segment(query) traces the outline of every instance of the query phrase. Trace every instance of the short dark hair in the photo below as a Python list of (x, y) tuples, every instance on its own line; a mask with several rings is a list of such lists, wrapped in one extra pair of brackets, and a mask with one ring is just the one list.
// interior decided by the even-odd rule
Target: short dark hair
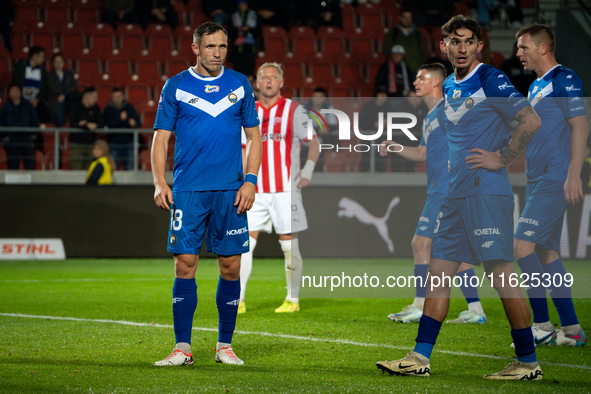
[(531, 23), (523, 26), (516, 34), (517, 39), (525, 34), (529, 34), (537, 46), (541, 45), (543, 43), (547, 44), (550, 52), (554, 53), (555, 43), (555, 38), (553, 33), (550, 28), (546, 25), (537, 23)]
[(53, 63), (54, 59), (58, 57), (61, 57), (65, 62), (65, 56), (60, 52), (58, 52), (54, 54), (51, 58), (51, 63)]
[(33, 58), (32, 57), (41, 53), (45, 53), (45, 49), (43, 47), (37, 46), (32, 46), (29, 51), (29, 59)]
[(226, 36), (226, 40), (228, 38), (228, 34), (221, 24), (209, 21), (199, 26), (194, 32), (193, 37), (193, 41), (199, 48), (203, 35), (210, 35), (222, 30)]
[(316, 87), (315, 89), (314, 87), (313, 93), (322, 93), (326, 96), (328, 96), (326, 89), (323, 87)]
[(87, 94), (88, 93), (92, 93), (97, 91), (96, 87), (92, 86), (89, 86), (85, 88), (82, 94), (83, 95)]
[(117, 86), (113, 88), (111, 93), (120, 92), (124, 93), (122, 92), (124, 92), (122, 88), (118, 86)]
[(455, 32), (459, 29), (465, 28), (471, 31), (476, 37), (480, 42), (481, 36), (481, 28), (479, 24), (473, 19), (471, 17), (467, 17), (463, 15), (458, 15), (451, 18), (447, 23), (443, 25), (441, 29), (442, 35), (444, 40), (449, 37)]
[(445, 67), (442, 63), (436, 62), (432, 62), (434, 63), (427, 63), (422, 65), (418, 68), (417, 72), (423, 69), (428, 71), (429, 72), (439, 72), (442, 76), (444, 81), (447, 76), (447, 71)]

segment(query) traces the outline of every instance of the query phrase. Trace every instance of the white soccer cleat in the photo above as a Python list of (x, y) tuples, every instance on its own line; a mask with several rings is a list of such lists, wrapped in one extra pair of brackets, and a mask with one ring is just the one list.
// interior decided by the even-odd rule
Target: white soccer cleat
[(485, 379), (500, 380), (539, 380), (543, 379), (543, 374), (538, 362), (532, 363), (524, 363), (516, 361), (509, 364), (501, 371), (497, 373), (483, 376)]
[(232, 347), (226, 346), (216, 351), (215, 361), (219, 363), (238, 365), (244, 365), (243, 361), (237, 357), (233, 351)]
[(382, 372), (387, 372), (391, 375), (404, 375), (422, 377), (430, 377), (430, 361), (425, 357), (416, 353), (411, 351), (403, 359), (391, 361), (380, 361), (375, 364)]
[(459, 324), (485, 324), (487, 321), (485, 314), (479, 314), (471, 310), (467, 310), (460, 313), (456, 319), (446, 321), (446, 323)]
[(398, 321), (403, 323), (414, 322), (418, 322), (422, 316), (423, 313), (422, 310), (413, 305), (408, 305), (400, 312), (388, 315), (388, 319), (394, 321)]
[(560, 346), (573, 346), (581, 347), (585, 346), (587, 342), (587, 338), (585, 333), (582, 328), (577, 335), (571, 335), (567, 334), (562, 330), (558, 330), (556, 337), (555, 345)]
[(163, 360), (155, 362), (153, 365), (156, 366), (173, 366), (190, 365), (194, 364), (192, 354), (188, 354), (188, 355), (177, 349), (175, 349), (168, 357)]

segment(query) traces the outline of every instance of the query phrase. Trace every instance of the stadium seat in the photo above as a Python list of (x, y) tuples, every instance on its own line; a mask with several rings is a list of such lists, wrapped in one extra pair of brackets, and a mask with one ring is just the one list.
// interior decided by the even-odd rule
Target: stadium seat
[(355, 62), (348, 62), (344, 63), (340, 63), (337, 68), (338, 72), (338, 76), (343, 80), (349, 83), (357, 83), (358, 80), (363, 77), (362, 73), (362, 69), (360, 64)]
[(194, 30), (191, 25), (183, 25), (181, 24), (174, 29), (173, 34), (174, 38), (177, 40), (181, 37), (192, 37)]
[(277, 26), (273, 26), (263, 25), (262, 30), (262, 37), (265, 38), (275, 37), (284, 38), (288, 38), (287, 32), (286, 31), (283, 27)]
[(356, 24), (355, 17), (353, 13), (347, 13), (343, 12), (342, 14), (343, 30), (346, 31), (350, 31), (355, 29), (356, 28)]
[(68, 32), (61, 35), (61, 44), (60, 48), (66, 48), (70, 51), (81, 51), (87, 47), (84, 36), (76, 33), (72, 33)]
[(356, 58), (360, 58), (367, 57), (372, 55), (374, 51), (373, 41), (368, 38), (353, 38), (349, 40), (350, 50), (352, 56)]
[(323, 80), (332, 78), (335, 76), (332, 64), (328, 63), (320, 62), (322, 63), (316, 63), (314, 62), (309, 64), (309, 75), (314, 78), (318, 80)]
[(470, 14), (468, 6), (465, 2), (457, 1), (454, 4), (454, 16), (457, 15), (462, 15), (469, 16)]
[(160, 36), (168, 37), (172, 37), (173, 33), (169, 25), (153, 23), (148, 25), (144, 33), (144, 37), (147, 39)]
[(53, 53), (53, 49), (56, 45), (55, 44), (55, 40), (53, 34), (47, 33), (32, 33), (29, 39), (30, 46), (38, 46), (43, 47), (46, 53), (46, 56), (50, 56), (51, 53)]
[(133, 35), (129, 36), (125, 35), (120, 37), (119, 44), (119, 49), (131, 53), (136, 54), (141, 52), (145, 48), (143, 36), (139, 36)]
[(329, 97), (353, 97), (354, 93), (352, 89), (348, 87), (343, 86), (341, 87), (333, 87), (329, 89)]
[(294, 26), (289, 29), (288, 34), (289, 38), (293, 39), (297, 37), (315, 38), (315, 34), (313, 29), (311, 27), (305, 26)]
[(121, 24), (116, 28), (115, 33), (117, 37), (142, 36), (143, 38), (144, 33), (142, 28), (140, 25), (136, 24)]
[[(138, 60), (135, 64), (134, 68), (136, 73), (141, 80), (145, 81), (154, 81), (158, 80), (161, 74), (160, 67), (160, 63), (155, 60), (149, 60)], [(151, 85), (152, 83), (148, 83)]]
[(154, 51), (155, 50), (159, 52), (165, 51), (169, 52), (175, 49), (173, 42), (170, 36), (152, 36), (149, 40), (149, 49)]
[(343, 30), (337, 27), (329, 26), (320, 26), (316, 34), (316, 38), (320, 40), (320, 39), (333, 38), (342, 38), (343, 36)]
[(114, 84), (118, 84), (125, 79), (132, 73), (131, 64), (129, 61), (125, 60), (114, 59), (110, 59), (105, 62), (105, 72), (109, 77), (109, 82)]
[(90, 36), (89, 45), (93, 52), (98, 54), (99, 53), (103, 53), (104, 51), (111, 50), (115, 48), (115, 40), (113, 35), (109, 34), (94, 34)]
[(46, 8), (44, 13), (45, 17), (44, 20), (47, 25), (55, 27), (61, 24), (70, 22), (69, 11), (67, 8), (57, 8), (54, 4), (50, 8)]
[(320, 42), (320, 52), (322, 52), (324, 56), (332, 57), (336, 57), (341, 55), (345, 51), (346, 45), (345, 47), (345, 42), (342, 38), (336, 37), (329, 37), (323, 38)]
[(210, 20), (211, 19), (200, 10), (196, 10), (188, 13), (188, 17), (189, 25), (194, 26), (200, 26), (201, 24)]
[(273, 57), (278, 57), (283, 58), (287, 52), (287, 41), (285, 38), (275, 37), (269, 37), (264, 40), (265, 52), (268, 56)]
[(2, 148), (4, 147), (0, 146), (0, 170), (6, 170), (7, 168), (7, 158), (6, 151)]
[(189, 64), (183, 60), (170, 60), (165, 63), (164, 68), (164, 72), (169, 78), (179, 73), (188, 69), (189, 68)]
[(154, 125), (156, 114), (156, 110), (145, 110), (147, 111), (143, 111), (140, 115), (140, 118), (142, 126), (142, 128), (152, 129)]
[(323, 172), (347, 172), (347, 161), (348, 157), (347, 152), (338, 152), (331, 151), (323, 153), (322, 157), (323, 163)]
[(292, 39), (292, 52), (295, 58), (304, 61), (314, 58), (315, 54), (318, 50), (315, 38), (305, 37), (297, 37)]
[[(108, 49), (100, 53), (100, 58), (102, 61), (113, 60), (132, 60), (133, 56), (132, 57), (133, 54), (129, 52), (121, 50), (114, 48), (116, 49)], [(92, 54), (92, 56), (96, 56), (96, 54)]]
[(297, 89), (290, 87), (286, 87), (284, 86), (281, 90), (280, 92), (281, 96), (285, 97), (290, 99), (294, 97), (297, 97), (298, 93), (297, 94)]
[(107, 106), (111, 99), (112, 90), (118, 85), (110, 83), (100, 83), (96, 87), (98, 94), (98, 104), (103, 112), (106, 106)]
[(357, 97), (374, 97), (375, 93), (374, 88), (365, 86), (366, 87), (359, 88), (357, 91)]
[(491, 52), (491, 57), (492, 57), (491, 61), (491, 65), (496, 68), (499, 69), (500, 69), (502, 63), (505, 59), (503, 55), (501, 53), (497, 52)]
[(284, 85), (293, 87), (297, 89), (301, 89), (305, 75), (305, 67), (303, 63), (299, 62), (287, 62), (283, 64), (284, 78)]
[(99, 22), (99, 15), (96, 9), (90, 9), (78, 8), (74, 10), (73, 17), (73, 21), (79, 26), (87, 26), (91, 24)]
[(360, 27), (364, 32), (369, 33), (371, 37), (376, 38), (380, 38), (385, 36), (384, 25), (383, 18), (381, 14), (368, 13), (360, 16)]
[(91, 23), (91, 24), (87, 26), (87, 34), (91, 35), (100, 34), (105, 34), (114, 35), (115, 33), (113, 28), (110, 24), (96, 23)]
[(148, 149), (144, 149), (140, 151), (139, 158), (139, 169), (143, 171), (150, 171), (152, 170), (151, 165), (151, 161), (150, 150)]
[(124, 90), (126, 99), (128, 102), (134, 105), (151, 100), (150, 89), (145, 85), (137, 85), (131, 84), (126, 86)]
[(16, 16), (14, 22), (14, 26), (23, 26), (25, 27), (34, 25), (40, 20), (40, 16), (37, 8), (32, 8), (18, 7), (16, 10)]
[(101, 8), (102, 4), (101, 0), (73, 0), (72, 3), (72, 8), (75, 9), (91, 9), (96, 10)]

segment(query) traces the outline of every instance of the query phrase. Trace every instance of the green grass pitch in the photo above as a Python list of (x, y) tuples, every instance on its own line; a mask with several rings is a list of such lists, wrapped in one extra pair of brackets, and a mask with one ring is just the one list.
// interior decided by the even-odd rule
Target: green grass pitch
[[(452, 326), (444, 324), (431, 360), (432, 374), (430, 378), (398, 377), (380, 373), (375, 366), (376, 361), (401, 358), (413, 347), (418, 325), (393, 323), (385, 317), (410, 303), (409, 298), (310, 298), (301, 300), (301, 312), (289, 315), (274, 314), (286, 294), (283, 261), (279, 259), (256, 259), (247, 294), (247, 314), (239, 315), (233, 345), (237, 355), (245, 361), (245, 366), (215, 364), (214, 358), (218, 318), (215, 303), (217, 264), (212, 260), (201, 260), (197, 273), (199, 303), (194, 321), (192, 349), (195, 365), (171, 368), (153, 368), (152, 363), (167, 356), (174, 346), (171, 305), (172, 259), (70, 259), (62, 262), (0, 261), (0, 393), (94, 392), (99, 393), (320, 393), (479, 392), (504, 393), (591, 392), (591, 359), (588, 348), (538, 348), (545, 380), (537, 382), (500, 382), (483, 380), (482, 375), (499, 371), (514, 356), (507, 322), (499, 299), (481, 299), (489, 320), (485, 325)], [(591, 298), (574, 300), (581, 325), (591, 331)], [(411, 259), (383, 260), (396, 272), (412, 273)], [(466, 309), (465, 299), (452, 299), (449, 318)], [(339, 260), (305, 259), (306, 265), (339, 264)], [(550, 300), (550, 315), (553, 323), (560, 323)]]

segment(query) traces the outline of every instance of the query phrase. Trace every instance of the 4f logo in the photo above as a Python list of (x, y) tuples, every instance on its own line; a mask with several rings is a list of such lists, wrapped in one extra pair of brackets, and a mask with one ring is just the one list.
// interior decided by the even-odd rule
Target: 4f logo
[(191, 99), (188, 103), (189, 104), (196, 104), (198, 102), (199, 98), (195, 98)]
[(493, 245), (494, 241), (488, 241), (482, 244), (482, 248), (489, 248)]
[(535, 234), (535, 232), (530, 230), (523, 233), (523, 234), (529, 237), (530, 237)]
[(183, 300), (185, 299), (183, 298), (176, 297), (172, 299), (172, 303), (174, 304)]

